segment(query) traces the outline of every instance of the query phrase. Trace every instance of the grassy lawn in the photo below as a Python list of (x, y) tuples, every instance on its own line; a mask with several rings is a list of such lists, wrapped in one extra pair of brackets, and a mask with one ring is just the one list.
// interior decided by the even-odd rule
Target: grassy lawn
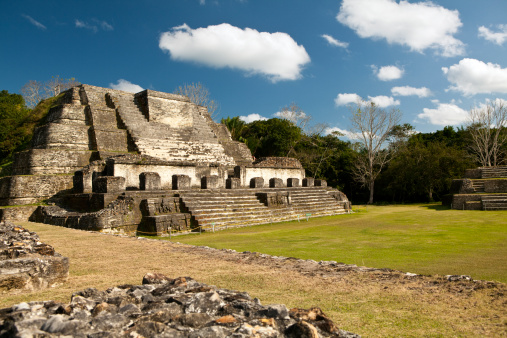
[(507, 282), (507, 213), (503, 211), (468, 211), (450, 210), (436, 204), (416, 205), (372, 206), (357, 208), (353, 214), (311, 219), (308, 221), (279, 223), (234, 229), (210, 233), (173, 237), (172, 241), (196, 245), (204, 245), (216, 248), (227, 248), (239, 251), (253, 251), (274, 255), (318, 260), (332, 260), (345, 263), (378, 268), (390, 268), (408, 272), (423, 274), (461, 274), (470, 275), (475, 279), (493, 280)]
[[(375, 278), (375, 274), (347, 274), (340, 277), (324, 278), (275, 267), (221, 259), (189, 247), (163, 241), (149, 241), (101, 234), (36, 223), (22, 223), (29, 229), (38, 233), (42, 241), (55, 247), (56, 251), (70, 259), (69, 279), (63, 285), (35, 292), (7, 292), (0, 297), (0, 309), (24, 301), (54, 300), (68, 303), (73, 292), (91, 287), (101, 290), (120, 284), (139, 284), (145, 272), (159, 272), (172, 277), (190, 276), (202, 282), (226, 288), (250, 292), (250, 296), (260, 298), (263, 304), (283, 303), (290, 308), (319, 306), (339, 327), (366, 337), (497, 337), (506, 335), (507, 316), (504, 287), (485, 288), (464, 292), (459, 283), (436, 284), (420, 279), (403, 278), (385, 279)], [(234, 247), (238, 250), (260, 251), (286, 255), (352, 262), (378, 267), (401, 263), (407, 265), (393, 267), (414, 272), (443, 273), (468, 273), (477, 279), (482, 270), (484, 276), (495, 275), (495, 269), (499, 277), (485, 279), (505, 279), (505, 226), (503, 213), (443, 211), (433, 206), (412, 206), (369, 207), (354, 214), (312, 220), (308, 222), (279, 224), (232, 230), (219, 233), (177, 237), (178, 241), (201, 241), (210, 246)], [(424, 253), (430, 250), (437, 257), (430, 259)], [(487, 266), (480, 271), (479, 265)], [(416, 266), (414, 261), (423, 261)]]

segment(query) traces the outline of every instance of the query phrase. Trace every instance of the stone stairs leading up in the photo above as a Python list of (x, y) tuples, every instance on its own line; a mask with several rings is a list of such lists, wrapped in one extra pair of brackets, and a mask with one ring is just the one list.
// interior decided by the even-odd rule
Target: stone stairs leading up
[(473, 180), (472, 183), (473, 188), (475, 193), (483, 193), (485, 191), (484, 184), (484, 180)]
[(162, 123), (150, 122), (146, 119), (132, 97), (120, 95), (109, 94), (110, 99), (115, 105), (120, 118), (125, 126), (140, 153), (163, 159), (169, 161), (186, 161), (200, 163), (217, 163), (227, 165), (235, 164), (233, 158), (226, 155), (223, 148), (220, 144), (203, 116), (199, 114), (198, 109), (193, 109), (188, 105), (186, 114), (191, 114), (193, 119), (193, 127), (173, 128), (170, 126)]
[(483, 210), (507, 210), (507, 194), (496, 194), (494, 195), (486, 195), (481, 197), (482, 206)]
[[(346, 213), (343, 203), (338, 202), (329, 194), (329, 190), (325, 188), (310, 187), (308, 188), (286, 188), (246, 189), (214, 191), (186, 191), (181, 193), (182, 201), (191, 213), (198, 226), (208, 228), (213, 226), (217, 228), (224, 227), (238, 227), (301, 219), (308, 217), (316, 217)], [(257, 193), (276, 192), (286, 192), (290, 192), (291, 202), (290, 206), (268, 207), (257, 198)]]
[(482, 178), (507, 178), (507, 166), (496, 166), (494, 167), (482, 167), (481, 170), (482, 174)]

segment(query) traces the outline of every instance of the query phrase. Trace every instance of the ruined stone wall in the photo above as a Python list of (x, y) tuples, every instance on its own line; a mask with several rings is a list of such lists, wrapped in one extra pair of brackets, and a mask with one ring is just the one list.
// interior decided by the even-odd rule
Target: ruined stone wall
[(56, 176), (52, 175), (34, 175), (32, 176), (13, 176), (0, 178), (0, 205), (17, 205), (38, 203), (53, 196), (62, 191), (73, 188), (73, 179), (71, 175), (60, 175)]
[(246, 187), (250, 186), (250, 183), (253, 178), (260, 177), (264, 178), (264, 185), (267, 186), (270, 179), (275, 178), (282, 179), (284, 186), (287, 186), (287, 179), (292, 178), (298, 178), (300, 183), (305, 177), (305, 170), (301, 168), (268, 167), (239, 166), (235, 168), (235, 177), (239, 177), (241, 186)]
[(155, 122), (169, 125), (174, 128), (179, 128), (192, 127), (193, 123), (193, 117), (187, 112), (191, 105), (189, 98), (184, 96), (150, 90), (146, 90), (136, 94), (136, 99), (145, 105), (146, 116), (149, 122)]

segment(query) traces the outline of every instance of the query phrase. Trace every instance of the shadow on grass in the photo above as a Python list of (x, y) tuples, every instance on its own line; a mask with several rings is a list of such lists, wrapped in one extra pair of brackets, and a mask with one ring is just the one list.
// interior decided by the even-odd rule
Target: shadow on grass
[(423, 205), (420, 207), (431, 210), (444, 211), (450, 210), (452, 209), (448, 206), (440, 204), (430, 204), (426, 205)]

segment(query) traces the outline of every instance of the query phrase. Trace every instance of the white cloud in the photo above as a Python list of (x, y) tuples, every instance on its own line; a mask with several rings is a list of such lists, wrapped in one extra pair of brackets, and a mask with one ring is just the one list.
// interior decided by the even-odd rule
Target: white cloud
[(443, 56), (448, 57), (464, 54), (464, 43), (454, 37), (462, 25), (458, 10), (450, 10), (428, 1), (413, 3), (403, 0), (398, 2), (393, 0), (343, 0), (337, 20), (355, 31), (361, 38), (386, 39), (389, 44), (399, 44), (407, 46), (413, 51), (422, 52), (428, 48)]
[(433, 94), (432, 93), (429, 89), (425, 87), (417, 88), (409, 86), (404, 86), (400, 87), (394, 87), (391, 89), (391, 93), (396, 96), (417, 96), (421, 98), (430, 96)]
[(507, 93), (507, 68), (502, 68), (499, 64), (487, 63), (474, 59), (466, 58), (461, 60), (458, 64), (453, 65), (448, 68), (443, 66), (442, 70), (446, 76), (448, 81), (454, 84), (448, 89), (462, 92), (465, 95), (472, 95), (480, 93)]
[(343, 135), (343, 137), (344, 137), (351, 140), (358, 139), (360, 135), (361, 134), (356, 133), (346, 130), (336, 127), (327, 127), (329, 128), (325, 128), (323, 132), (324, 135), (329, 135), (333, 133), (333, 132), (337, 132)]
[(250, 123), (258, 120), (265, 121), (263, 120), (268, 120), (268, 118), (264, 117), (259, 114), (250, 114), (246, 116), (239, 116), (239, 119), (245, 122), (246, 123)]
[(325, 34), (322, 35), (322, 37), (332, 46), (344, 48), (348, 48), (349, 44), (350, 43), (340, 41), (329, 35)]
[(32, 24), (38, 28), (41, 29), (45, 30), (46, 28), (46, 26), (32, 18), (31, 16), (24, 14), (22, 14), (22, 18), (23, 17), (26, 19)]
[(125, 91), (135, 93), (137, 93), (144, 90), (145, 89), (140, 86), (132, 83), (128, 81), (123, 79), (119, 79), (117, 84), (110, 83), (109, 86), (113, 89)]
[(93, 24), (91, 24), (87, 22), (76, 19), (75, 22), (75, 26), (78, 28), (82, 28), (90, 30), (94, 32), (94, 33), (98, 33), (99, 27), (103, 30), (108, 31), (110, 31), (114, 29), (112, 25), (111, 25), (105, 21), (101, 21), (96, 19), (92, 19)]
[(354, 93), (342, 93), (338, 94), (334, 101), (335, 101), (336, 106), (340, 106), (345, 105), (352, 103), (356, 103), (362, 99), (358, 94)]
[(239, 69), (251, 74), (261, 74), (266, 76), (273, 82), (284, 80), (295, 80), (301, 77), (301, 72), (304, 65), (310, 62), (310, 58), (304, 47), (297, 44), (288, 34), (279, 32), (275, 33), (261, 32), (248, 28), (243, 29), (224, 23), (223, 24), (194, 29), (185, 24), (162, 34), (159, 41), (159, 47), (169, 52), (173, 60), (196, 62), (210, 67)]
[(378, 79), (382, 81), (389, 81), (399, 79), (403, 76), (404, 70), (399, 68), (398, 67), (393, 65), (385, 66), (384, 66), (379, 69), (374, 65), (372, 65), (372, 68)]
[(422, 113), (417, 115), (418, 118), (428, 120), (431, 124), (441, 126), (456, 125), (464, 123), (467, 120), (468, 112), (459, 107), (453, 103), (440, 103), (436, 100), (437, 107), (436, 109), (424, 108)]
[(380, 95), (381, 96), (377, 96), (373, 97), (369, 96), (368, 95), (369, 101), (373, 102), (377, 107), (384, 108), (389, 106), (393, 106), (400, 105), (400, 101), (396, 100), (392, 97), (391, 97)]
[(495, 32), (491, 30), (484, 26), (479, 27), (478, 29), (479, 33), (478, 36), (483, 38), (491, 42), (501, 45), (506, 41), (507, 41), (507, 24), (499, 24), (501, 25), (497, 25), (499, 31)]
[[(349, 104), (354, 104), (358, 102), (363, 100), (358, 94), (354, 93), (341, 93), (337, 95), (334, 101), (336, 106), (341, 106)], [(375, 103), (378, 107), (383, 108), (390, 106), (400, 105), (400, 101), (396, 100), (392, 97), (384, 96), (383, 95), (373, 97), (368, 95), (368, 101)]]

